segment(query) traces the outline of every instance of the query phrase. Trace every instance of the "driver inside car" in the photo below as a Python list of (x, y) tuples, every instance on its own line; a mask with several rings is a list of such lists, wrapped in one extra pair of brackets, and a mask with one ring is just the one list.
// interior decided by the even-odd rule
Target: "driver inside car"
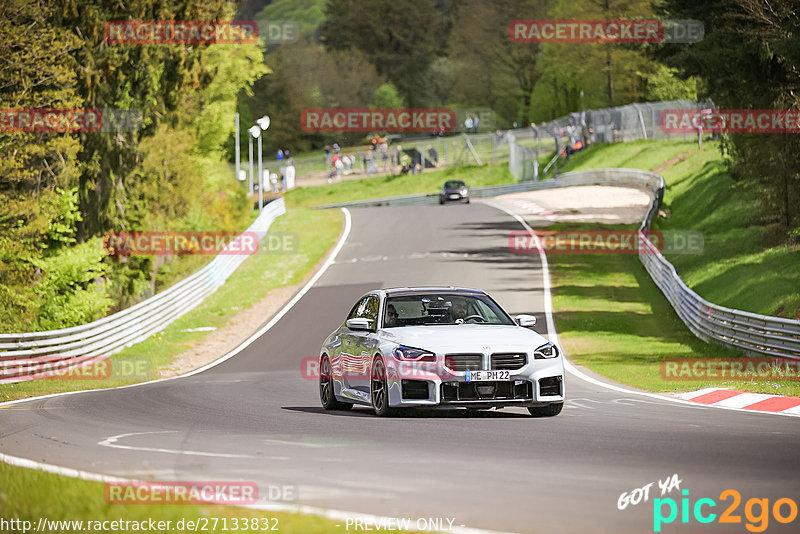
[(457, 323), (462, 323), (467, 316), (468, 308), (466, 300), (462, 299), (453, 299), (452, 302), (451, 314), (452, 318), (452, 322)]
[(397, 326), (399, 322), (398, 319), (398, 313), (394, 305), (390, 304), (387, 307), (385, 323), (385, 326), (389, 327), (390, 326)]

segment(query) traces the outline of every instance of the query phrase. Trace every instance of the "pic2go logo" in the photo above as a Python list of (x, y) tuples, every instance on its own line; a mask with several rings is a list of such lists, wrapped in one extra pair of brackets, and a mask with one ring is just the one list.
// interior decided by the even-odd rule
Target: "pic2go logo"
[[(673, 523), (677, 518), (680, 511), (682, 523), (686, 524), (691, 522), (690, 512), (698, 523), (707, 524), (715, 521), (718, 516), (710, 511), (718, 505), (712, 498), (701, 498), (690, 505), (689, 490), (684, 489), (682, 493), (683, 497), (679, 506), (673, 498), (656, 498), (653, 502), (653, 528), (655, 533), (662, 532), (662, 525)], [(790, 523), (798, 517), (798, 505), (794, 500), (787, 498), (776, 499), (770, 508), (770, 500), (766, 498), (751, 498), (744, 504), (744, 512), (746, 520), (745, 527), (749, 532), (762, 533), (768, 528), (770, 515), (779, 523), (785, 524)], [(742, 517), (736, 514), (738, 508), (742, 501), (741, 495), (737, 490), (727, 489), (720, 493), (719, 499), (722, 501), (733, 500), (719, 517), (718, 524), (742, 524)]]

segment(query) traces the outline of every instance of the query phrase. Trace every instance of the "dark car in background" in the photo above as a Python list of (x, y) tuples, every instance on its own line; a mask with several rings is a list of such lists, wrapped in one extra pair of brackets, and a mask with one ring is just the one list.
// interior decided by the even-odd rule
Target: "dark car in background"
[(443, 204), (448, 201), (464, 201), (468, 204), (470, 203), (469, 190), (465, 183), (460, 180), (447, 180), (444, 184), (439, 194), (439, 204)]

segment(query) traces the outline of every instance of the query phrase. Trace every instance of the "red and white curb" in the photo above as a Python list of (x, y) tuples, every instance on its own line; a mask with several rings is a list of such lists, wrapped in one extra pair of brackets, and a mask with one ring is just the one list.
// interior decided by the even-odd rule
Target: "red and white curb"
[(704, 405), (783, 414), (800, 415), (800, 397), (794, 397), (744, 392), (723, 388), (707, 388), (701, 390), (675, 395), (679, 398)]
[(514, 206), (528, 213), (542, 217), (549, 220), (553, 220), (557, 219), (557, 215), (555, 213), (532, 202), (524, 199), (514, 198), (505, 199), (505, 202)]

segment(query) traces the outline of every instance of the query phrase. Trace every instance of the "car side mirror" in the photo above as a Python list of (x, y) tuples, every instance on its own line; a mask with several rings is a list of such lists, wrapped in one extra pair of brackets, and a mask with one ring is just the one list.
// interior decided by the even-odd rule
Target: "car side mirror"
[(527, 314), (520, 314), (514, 317), (514, 318), (517, 323), (520, 327), (530, 328), (536, 325), (537, 320), (535, 316)]
[(364, 318), (352, 318), (346, 320), (346, 327), (351, 330), (358, 331), (371, 331), (371, 320)]

